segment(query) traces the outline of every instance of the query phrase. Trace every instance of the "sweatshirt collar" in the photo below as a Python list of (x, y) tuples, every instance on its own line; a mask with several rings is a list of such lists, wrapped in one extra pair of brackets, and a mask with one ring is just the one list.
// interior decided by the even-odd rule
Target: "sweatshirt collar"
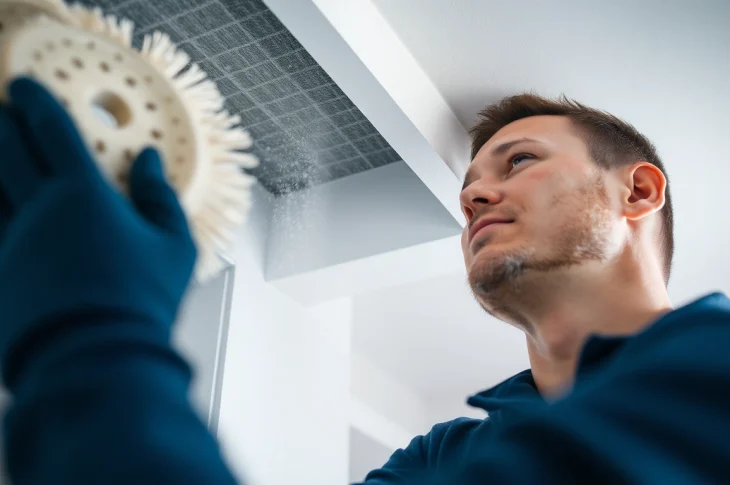
[[(492, 416), (497, 412), (512, 411), (518, 412), (534, 405), (545, 404), (544, 400), (537, 389), (531, 370), (527, 369), (491, 388), (469, 397), (466, 403), (470, 406), (482, 409)], [(576, 379), (577, 380), (594, 370), (616, 353), (634, 335), (619, 336), (593, 335), (587, 339), (580, 355)], [(716, 292), (695, 300), (689, 304), (668, 313), (658, 319), (655, 323), (644, 330), (661, 325), (666, 325), (674, 323), (680, 320), (689, 313), (695, 312), (699, 309), (710, 312), (730, 313), (730, 300), (722, 293)]]

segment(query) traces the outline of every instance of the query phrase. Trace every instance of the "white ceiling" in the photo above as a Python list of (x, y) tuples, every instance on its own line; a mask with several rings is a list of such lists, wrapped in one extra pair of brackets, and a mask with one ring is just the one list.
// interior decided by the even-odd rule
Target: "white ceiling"
[[(655, 142), (668, 167), (674, 197), (677, 223), (677, 248), (671, 294), (677, 304), (716, 288), (730, 294), (730, 230), (726, 213), (730, 206), (730, 153), (724, 146), (730, 132), (730, 1), (682, 1), (523, 0), (517, 3), (479, 0), (373, 0), (465, 127), (470, 127), (479, 108), (503, 96), (528, 90), (551, 96), (563, 93), (595, 107), (605, 109), (630, 121)], [(485, 314), (471, 298), (462, 274), (454, 274), (358, 297), (353, 346), (412, 389), (433, 400), (458, 399), (493, 384), (528, 365), (522, 334)]]

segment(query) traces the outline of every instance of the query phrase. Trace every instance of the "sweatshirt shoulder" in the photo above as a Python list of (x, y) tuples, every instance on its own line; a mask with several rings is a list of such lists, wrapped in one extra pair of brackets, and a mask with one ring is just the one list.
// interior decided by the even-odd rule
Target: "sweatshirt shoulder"
[(405, 448), (397, 450), (390, 458), (382, 468), (374, 470), (367, 475), (364, 485), (391, 485), (405, 479), (416, 480), (434, 470), (462, 456), (464, 451), (474, 439), (475, 432), (481, 427), (486, 426), (488, 420), (465, 418), (458, 418), (453, 420), (435, 425), (428, 433), (415, 437)]
[(459, 418), (436, 424), (427, 434), (414, 438), (409, 445), (427, 468), (436, 467), (459, 457), (475, 440), (479, 440), (483, 433), (487, 431), (490, 423), (488, 419)]

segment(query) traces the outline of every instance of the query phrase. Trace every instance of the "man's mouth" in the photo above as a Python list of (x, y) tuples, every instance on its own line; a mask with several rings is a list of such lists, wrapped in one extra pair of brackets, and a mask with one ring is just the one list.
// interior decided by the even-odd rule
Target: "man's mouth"
[(487, 216), (475, 222), (469, 230), (469, 240), (470, 244), (478, 235), (513, 222), (515, 221), (504, 218)]

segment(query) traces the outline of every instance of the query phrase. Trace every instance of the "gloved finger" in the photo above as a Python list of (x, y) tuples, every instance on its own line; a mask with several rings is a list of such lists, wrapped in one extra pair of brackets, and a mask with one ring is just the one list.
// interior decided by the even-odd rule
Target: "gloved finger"
[(70, 176), (100, 174), (97, 167), (73, 121), (62, 105), (41, 85), (29, 78), (18, 78), (12, 82), (9, 88), (10, 103), (14, 110), (22, 121), (30, 142), (35, 146), (51, 176)]
[(175, 233), (182, 234), (188, 231), (187, 220), (175, 192), (165, 179), (159, 154), (156, 150), (147, 147), (139, 155), (131, 169), (130, 178), (130, 195), (134, 204), (143, 217), (153, 224), (159, 227)]
[(6, 106), (0, 106), (0, 188), (6, 197), (7, 201), (14, 207), (20, 206), (29, 200), (35, 192), (41, 179), (41, 174), (39, 168), (28, 149), (17, 120)]

